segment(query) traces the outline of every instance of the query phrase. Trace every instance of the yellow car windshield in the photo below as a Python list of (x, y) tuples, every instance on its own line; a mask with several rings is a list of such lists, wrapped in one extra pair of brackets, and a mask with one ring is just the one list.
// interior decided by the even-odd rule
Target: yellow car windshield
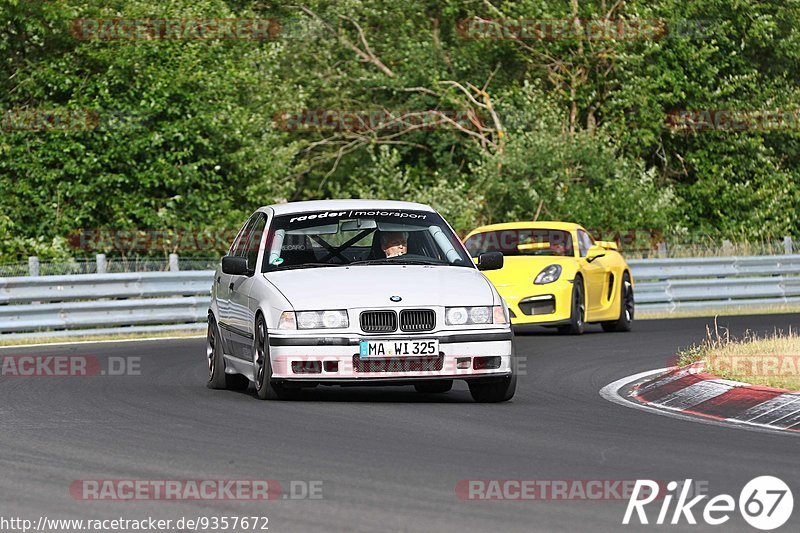
[(543, 229), (507, 229), (483, 232), (473, 235), (466, 240), (465, 245), (471, 256), (476, 258), (480, 253), (498, 251), (507, 256), (525, 256), (529, 255), (548, 256), (574, 256), (571, 232), (561, 230)]

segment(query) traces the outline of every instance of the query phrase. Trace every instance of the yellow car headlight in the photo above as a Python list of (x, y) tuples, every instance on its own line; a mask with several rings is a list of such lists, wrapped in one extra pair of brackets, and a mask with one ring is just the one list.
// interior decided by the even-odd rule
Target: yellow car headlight
[(533, 284), (546, 284), (554, 282), (559, 279), (561, 274), (562, 270), (561, 266), (557, 264), (552, 264), (542, 269), (536, 277)]

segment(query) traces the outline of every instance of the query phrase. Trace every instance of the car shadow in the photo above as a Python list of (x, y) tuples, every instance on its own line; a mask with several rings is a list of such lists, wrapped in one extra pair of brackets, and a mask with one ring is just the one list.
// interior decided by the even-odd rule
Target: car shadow
[[(356, 403), (360, 402), (381, 403), (407, 403), (411, 404), (426, 403), (437, 403), (441, 404), (452, 403), (475, 403), (465, 385), (462, 390), (457, 383), (452, 390), (446, 393), (419, 393), (411, 386), (326, 386), (320, 385), (313, 388), (302, 388), (297, 396), (285, 402), (314, 402), (333, 403), (337, 402)], [(228, 391), (249, 396), (257, 400), (255, 389), (252, 384), (248, 389), (241, 391)]]
[[(516, 336), (559, 336), (567, 338), (573, 337), (577, 337), (576, 335), (564, 334), (560, 333), (554, 328), (531, 325), (526, 325), (524, 326), (514, 326), (513, 331)], [(584, 335), (591, 334), (604, 333), (599, 325), (587, 324), (585, 327)]]

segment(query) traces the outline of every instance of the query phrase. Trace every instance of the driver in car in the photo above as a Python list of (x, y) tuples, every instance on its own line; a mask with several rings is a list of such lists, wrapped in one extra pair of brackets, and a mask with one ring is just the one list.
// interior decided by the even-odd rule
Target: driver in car
[(386, 232), (381, 234), (381, 248), (387, 258), (397, 257), (407, 254), (408, 250), (407, 242), (408, 238), (408, 232)]

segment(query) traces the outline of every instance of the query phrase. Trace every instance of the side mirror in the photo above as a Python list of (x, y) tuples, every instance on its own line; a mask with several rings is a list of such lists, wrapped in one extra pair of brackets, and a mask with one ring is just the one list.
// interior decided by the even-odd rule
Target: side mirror
[(229, 256), (222, 257), (222, 272), (231, 275), (250, 275), (247, 258), (243, 257)]
[(478, 259), (477, 266), (479, 270), (484, 271), (502, 269), (504, 262), (504, 258), (502, 252), (486, 252), (479, 254)]
[(606, 249), (596, 244), (592, 246), (587, 250), (586, 260), (590, 263), (596, 259), (602, 257), (606, 255), (605, 253)]

